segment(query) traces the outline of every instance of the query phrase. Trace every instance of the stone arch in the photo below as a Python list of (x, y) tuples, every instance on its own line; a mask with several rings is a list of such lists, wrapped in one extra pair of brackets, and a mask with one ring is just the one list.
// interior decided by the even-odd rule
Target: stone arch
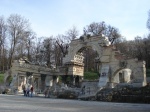
[[(89, 47), (96, 51), (99, 57), (100, 58), (96, 57), (98, 62), (98, 63), (101, 61), (99, 61), (101, 57), (103, 52), (104, 46), (109, 46), (110, 44), (109, 39), (102, 35), (97, 36), (93, 36), (87, 37), (83, 37), (83, 39), (80, 39), (72, 40), (70, 44), (68, 49), (68, 53), (63, 59), (63, 67), (61, 67), (61, 71), (62, 77), (63, 77), (67, 78), (65, 74), (66, 74), (66, 68), (67, 70), (67, 75), (71, 77), (73, 76), (73, 81), (71, 82), (77, 82), (78, 85), (79, 83), (83, 79), (84, 71), (84, 65), (83, 61), (84, 57), (83, 57), (82, 53), (78, 52), (85, 50), (83, 49)], [(96, 66), (99, 66), (99, 64), (98, 64), (95, 66), (99, 69), (100, 68)], [(75, 77), (80, 76), (77, 78)]]
[[(127, 83), (131, 81), (132, 71), (132, 69), (130, 68), (119, 68), (112, 74), (111, 81), (111, 82), (116, 83)], [(121, 80), (121, 78), (122, 78), (122, 79)]]
[[(83, 37), (83, 39), (78, 39), (71, 41), (70, 46), (68, 50), (68, 54), (64, 57), (63, 61), (64, 67), (68, 69), (68, 75), (79, 76), (83, 77), (84, 65), (82, 55), (78, 54), (78, 52), (83, 50), (84, 48), (89, 47), (90, 47), (98, 53), (99, 57), (97, 61), (98, 61), (99, 65), (98, 65), (100, 70), (102, 70), (98, 72), (101, 72), (104, 68), (108, 68), (107, 73), (108, 71), (107, 77), (103, 78), (101, 76), (104, 74), (100, 73), (100, 76), (99, 85), (105, 86), (106, 85), (107, 87), (107, 83), (110, 88), (112, 83), (113, 85), (114, 79), (114, 78), (119, 71), (121, 71), (125, 73), (125, 75), (129, 75), (127, 81), (125, 78), (125, 82), (127, 83), (131, 80), (130, 79), (131, 74), (136, 77), (132, 79), (140, 79), (139, 83), (143, 84), (143, 81), (146, 82), (145, 79), (145, 65), (143, 62), (139, 62), (138, 60), (130, 58), (123, 54), (119, 51), (112, 45), (111, 46), (109, 40), (105, 37), (101, 35), (102, 36), (88, 37)], [(75, 71), (82, 71), (80, 74)], [(81, 68), (80, 70), (77, 68)], [(119, 81), (115, 81), (118, 82), (119, 84)]]
[[(129, 83), (127, 84), (132, 84), (134, 86), (138, 87), (146, 85), (146, 74), (145, 63), (143, 61), (139, 61), (134, 59), (131, 59), (131, 58), (123, 60), (115, 57), (117, 55), (114, 53), (112, 53), (110, 61), (106, 63), (107, 62), (102, 63), (102, 68), (103, 70), (103, 65), (105, 65), (106, 67), (106, 65), (110, 67), (110, 74), (108, 76), (108, 80), (105, 80), (105, 83), (102, 85), (105, 85), (109, 87), (114, 87), (115, 85), (120, 83), (120, 82), (124, 84), (122, 85)], [(121, 74), (123, 70), (126, 76), (127, 75), (125, 78), (126, 78), (125, 81), (119, 81), (119, 71)], [(122, 64), (119, 62), (126, 62), (126, 63), (123, 67)], [(113, 50), (112, 52), (114, 52)]]
[(72, 54), (74, 56), (77, 52), (83, 48), (90, 47), (94, 50), (97, 51), (98, 55), (99, 53), (99, 58), (102, 54), (102, 47), (97, 44), (99, 43), (95, 43), (98, 45), (91, 44), (89, 43), (86, 45), (82, 45), (84, 46), (79, 45), (75, 48)]
[(12, 80), (12, 76), (13, 77), (11, 73), (12, 73), (11, 70), (9, 70), (5, 72), (4, 75), (4, 83), (7, 85), (9, 85)]
[[(140, 73), (141, 77), (143, 73), (143, 67), (144, 69), (143, 64), (143, 63), (139, 61), (135, 61), (134, 59), (125, 60), (127, 61), (127, 63), (126, 67), (120, 67), (118, 63), (117, 66), (113, 67), (112, 65), (111, 68), (113, 69), (112, 76), (113, 78), (117, 72), (124, 69), (130, 69), (132, 71), (132, 75), (135, 77), (138, 77), (136, 75)], [(119, 64), (119, 59), (118, 62)]]
[(73, 59), (75, 55), (76, 55), (79, 50), (85, 47), (90, 47), (94, 50), (97, 51), (98, 55), (99, 53), (99, 59), (102, 55), (103, 51), (103, 47), (105, 46), (109, 46), (110, 44), (110, 43), (107, 37), (100, 35), (98, 36), (84, 37), (84, 40), (79, 39), (73, 40), (71, 42), (69, 46), (68, 53), (64, 58), (63, 60), (63, 64), (67, 63), (65, 62), (70, 62), (71, 60), (75, 60)]

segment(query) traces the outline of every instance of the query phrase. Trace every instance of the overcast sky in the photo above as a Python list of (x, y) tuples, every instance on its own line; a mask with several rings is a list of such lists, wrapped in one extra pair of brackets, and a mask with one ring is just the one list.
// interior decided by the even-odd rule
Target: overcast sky
[(105, 23), (115, 27), (119, 29), (120, 33), (129, 40), (134, 39), (137, 35), (142, 36), (146, 35), (148, 34), (148, 30), (146, 27), (146, 22), (148, 18), (148, 12), (150, 9), (150, 0), (0, 0), (0, 15), (3, 15), (6, 19), (11, 14), (18, 14), (24, 17), (29, 20), (31, 24), (31, 28), (35, 31), (38, 37), (44, 36), (48, 37), (52, 35), (56, 36), (59, 34), (65, 34), (66, 31), (74, 26), (76, 26), (80, 33), (80, 34), (84, 33), (82, 31), (84, 26), (88, 25), (93, 22), (100, 22), (105, 21)]

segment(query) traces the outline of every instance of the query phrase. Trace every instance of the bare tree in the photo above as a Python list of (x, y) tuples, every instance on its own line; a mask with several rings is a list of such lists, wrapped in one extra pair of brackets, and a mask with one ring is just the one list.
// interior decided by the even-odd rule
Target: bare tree
[(51, 37), (44, 39), (43, 43), (43, 47), (42, 52), (44, 55), (45, 60), (46, 64), (48, 67), (52, 67), (52, 64), (54, 64), (54, 58), (53, 60), (54, 52), (54, 44), (55, 42), (52, 35)]
[(144, 59), (143, 58), (143, 42), (142, 37), (138, 36), (134, 38), (136, 39), (133, 41), (135, 41), (135, 45), (136, 53), (135, 51), (136, 57), (140, 60)]
[(15, 14), (13, 14), (7, 19), (8, 25), (8, 30), (9, 36), (10, 46), (11, 44), (10, 49), (10, 56), (9, 54), (10, 58), (9, 65), (10, 67), (13, 59), (13, 55), (14, 55), (17, 44), (21, 42), (23, 39), (24, 41), (25, 36), (24, 35), (26, 31), (28, 31), (29, 28), (29, 24), (28, 20), (27, 20), (19, 15)]
[(94, 22), (89, 25), (85, 27), (84, 28), (83, 33), (84, 31), (84, 35), (89, 35), (89, 34), (93, 36), (96, 36), (102, 34), (106, 35), (111, 43), (112, 45), (116, 39), (122, 36), (120, 35), (122, 34), (120, 34), (118, 29), (109, 25), (106, 25), (105, 22), (96, 23)]
[(84, 31), (84, 35), (90, 34), (95, 36), (103, 33), (104, 30), (106, 30), (106, 26), (105, 22), (96, 23), (95, 22), (91, 23), (90, 25), (88, 25), (85, 27), (84, 28), (83, 33)]
[[(56, 68), (57, 68), (57, 67), (62, 65), (63, 54), (61, 49), (59, 45), (56, 43), (55, 42), (54, 51), (54, 56)], [(56, 42), (57, 42), (57, 41), (56, 40)]]
[(143, 39), (143, 60), (147, 61), (146, 62), (146, 66), (147, 68), (150, 67), (150, 61), (149, 56), (150, 58), (150, 52), (149, 47), (150, 49), (150, 43), (149, 45), (150, 41), (150, 34), (148, 37)]
[(70, 41), (73, 40), (77, 38), (78, 35), (79, 37), (79, 32), (75, 26), (74, 26), (66, 32), (66, 36)]
[(4, 20), (4, 19), (1, 15), (0, 17), (0, 52), (2, 50), (2, 46), (4, 43), (5, 38), (6, 26)]
[(67, 53), (68, 53), (68, 49), (70, 41), (66, 36), (62, 35), (59, 35), (55, 38), (57, 38), (56, 41), (56, 42), (60, 49), (63, 56), (64, 58)]
[(150, 49), (150, 43), (149, 45), (150, 41), (150, 35), (147, 36), (143, 37), (138, 36), (136, 37), (135, 38), (135, 39), (131, 41), (122, 40), (120, 41), (119, 39), (119, 42), (116, 42), (115, 45), (119, 51), (127, 56), (127, 57), (136, 58), (139, 60), (143, 60), (146, 61), (146, 67), (150, 67), (150, 61), (149, 56), (150, 58), (150, 52), (149, 47)]
[(35, 41), (32, 47), (32, 55), (33, 53), (32, 58), (32, 62), (36, 63), (40, 63), (39, 64), (43, 61), (43, 57), (42, 59), (43, 55), (41, 51), (43, 50), (43, 37), (37, 37), (34, 39)]
[(5, 21), (3, 16), (0, 16), (0, 61), (1, 59), (0, 64), (0, 70), (4, 71), (5, 65), (6, 67), (5, 60), (5, 50), (6, 50), (5, 46), (6, 34), (6, 30), (7, 30)]
[(25, 33), (26, 39), (25, 37), (25, 42), (27, 53), (27, 57), (29, 61), (31, 61), (31, 57), (32, 53), (33, 42), (36, 37), (36, 36), (35, 32), (34, 32), (30, 30), (31, 31), (26, 31)]

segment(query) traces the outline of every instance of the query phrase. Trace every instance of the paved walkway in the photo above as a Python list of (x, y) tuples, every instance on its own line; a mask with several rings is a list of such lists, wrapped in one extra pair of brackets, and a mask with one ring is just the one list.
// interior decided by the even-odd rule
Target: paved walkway
[(25, 97), (21, 95), (4, 95), (0, 94), (0, 112), (150, 112), (150, 104), (141, 104), (123, 103), (114, 103), (106, 102), (88, 101), (71, 100), (59, 99), (55, 99), (40, 97)]

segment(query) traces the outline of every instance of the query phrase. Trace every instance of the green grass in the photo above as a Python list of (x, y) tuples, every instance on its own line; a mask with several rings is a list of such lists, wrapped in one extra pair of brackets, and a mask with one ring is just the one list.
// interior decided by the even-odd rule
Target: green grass
[(89, 80), (94, 80), (99, 78), (98, 74), (94, 72), (84, 72), (84, 79)]
[(4, 74), (0, 73), (0, 83), (4, 83)]

